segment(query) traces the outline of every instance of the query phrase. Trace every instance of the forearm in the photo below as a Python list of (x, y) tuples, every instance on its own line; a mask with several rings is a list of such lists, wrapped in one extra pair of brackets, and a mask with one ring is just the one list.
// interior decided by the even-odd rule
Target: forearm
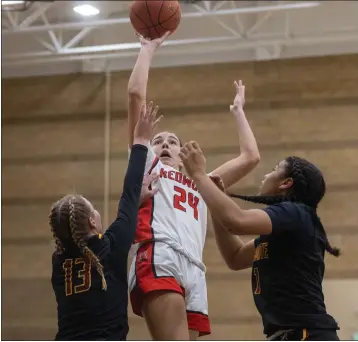
[(231, 234), (220, 224), (216, 218), (212, 215), (213, 226), (215, 239), (220, 252), (227, 265), (230, 269), (234, 270), (238, 269), (236, 263), (236, 257), (241, 249), (245, 243), (237, 236)]
[(136, 97), (140, 98), (145, 101), (150, 67), (153, 55), (150, 49), (142, 47), (140, 51), (136, 62), (130, 77), (128, 85), (128, 93), (130, 97)]
[(248, 122), (242, 109), (234, 109), (234, 114), (239, 137), (240, 153), (238, 157), (227, 162), (212, 172), (221, 177), (226, 187), (228, 187), (236, 183), (254, 169), (260, 160), (260, 157), (256, 140)]
[(122, 197), (119, 204), (118, 213), (118, 217), (122, 216), (128, 221), (137, 216), (139, 205), (142, 184), (144, 175), (144, 171), (148, 149), (144, 144), (135, 144), (132, 148), (127, 170), (123, 185), (123, 190)]
[(134, 134), (135, 127), (138, 121), (141, 109), (141, 107), (146, 100), (146, 96), (147, 86), (150, 64), (151, 64), (152, 54), (148, 48), (142, 48), (139, 54), (128, 84), (128, 112), (129, 146), (132, 146), (133, 142)]
[(239, 139), (240, 151), (242, 155), (246, 155), (253, 160), (258, 162), (260, 158), (259, 150), (257, 144), (255, 137), (251, 128), (248, 122), (245, 114), (243, 108), (236, 108), (232, 110), (236, 119), (236, 123)]
[(235, 202), (220, 190), (217, 187), (206, 174), (203, 174), (196, 177), (195, 175), (193, 178), (194, 182), (205, 202), (212, 215), (216, 219), (218, 223), (224, 226), (225, 228), (237, 226), (240, 222), (240, 218), (244, 212)]
[(115, 250), (121, 249), (127, 251), (130, 247), (133, 241), (136, 230), (139, 206), (139, 202), (146, 158), (147, 154), (147, 147), (142, 144), (135, 144), (132, 149), (124, 182), (122, 195), (120, 200), (116, 219), (107, 230), (105, 234), (109, 239), (111, 246)]

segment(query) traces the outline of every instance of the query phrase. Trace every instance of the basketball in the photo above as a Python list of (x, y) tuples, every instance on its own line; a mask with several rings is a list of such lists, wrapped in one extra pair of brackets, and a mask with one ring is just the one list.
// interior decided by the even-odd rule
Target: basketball
[(146, 38), (154, 39), (162, 37), (167, 31), (171, 31), (172, 34), (179, 25), (181, 18), (181, 13), (180, 6), (178, 1), (172, 1), (164, 0), (166, 1), (148, 0), (135, 0), (132, 4), (130, 10), (130, 20), (132, 25), (136, 32)]

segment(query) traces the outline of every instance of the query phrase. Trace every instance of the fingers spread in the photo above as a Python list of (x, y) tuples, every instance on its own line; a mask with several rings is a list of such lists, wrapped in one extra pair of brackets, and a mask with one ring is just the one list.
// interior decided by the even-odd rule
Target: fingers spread
[(155, 107), (152, 113), (151, 114), (151, 121), (154, 122), (159, 109), (159, 106), (155, 106)]
[(154, 121), (153, 126), (154, 127), (158, 124), (163, 117), (163, 115), (162, 115)]
[(153, 103), (151, 100), (148, 104), (147, 108), (146, 109), (146, 114), (149, 118), (152, 112), (153, 104)]
[(144, 102), (141, 107), (140, 114), (140, 119), (141, 119), (143, 120), (145, 116), (146, 110), (146, 105)]

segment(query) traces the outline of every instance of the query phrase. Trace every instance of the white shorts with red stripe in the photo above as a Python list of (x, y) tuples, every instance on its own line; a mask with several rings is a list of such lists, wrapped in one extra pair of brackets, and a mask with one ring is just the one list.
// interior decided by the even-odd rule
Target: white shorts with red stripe
[(208, 315), (207, 289), (206, 285), (205, 272), (192, 262), (184, 255), (176, 251), (167, 244), (156, 241), (152, 241), (140, 245), (132, 262), (129, 274), (129, 280), (130, 298), (134, 314), (142, 316), (142, 310), (143, 299), (145, 295), (151, 292), (161, 290), (165, 290), (177, 292), (183, 295), (186, 307), (188, 324), (189, 329), (199, 331), (199, 336), (210, 335), (210, 324)]

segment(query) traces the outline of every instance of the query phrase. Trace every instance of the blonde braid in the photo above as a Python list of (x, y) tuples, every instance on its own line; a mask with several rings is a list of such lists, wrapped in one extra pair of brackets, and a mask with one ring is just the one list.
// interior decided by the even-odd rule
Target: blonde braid
[(103, 270), (103, 266), (98, 258), (88, 246), (86, 246), (83, 248), (83, 252), (86, 257), (90, 260), (91, 264), (93, 263), (95, 266), (97, 271), (100, 275), (102, 279), (102, 290), (107, 290), (107, 285)]
[(62, 254), (64, 251), (61, 241), (56, 234), (54, 226), (53, 220), (55, 220), (57, 215), (59, 215), (58, 211), (58, 202), (54, 204), (49, 215), (49, 223), (52, 234), (54, 239), (55, 245), (55, 253), (58, 255)]
[(102, 290), (107, 290), (107, 285), (103, 270), (103, 267), (98, 258), (88, 246), (82, 235), (78, 234), (79, 230), (77, 224), (75, 212), (75, 206), (74, 202), (76, 198), (73, 195), (69, 200), (69, 224), (72, 235), (72, 238), (80, 250), (83, 255), (90, 261), (91, 265), (94, 264), (98, 273), (99, 273), (102, 279)]
[(72, 237), (74, 236), (77, 229), (76, 219), (75, 214), (75, 207), (74, 203), (75, 197), (73, 196), (72, 195), (69, 199), (68, 203), (69, 205), (69, 224), (72, 236)]

